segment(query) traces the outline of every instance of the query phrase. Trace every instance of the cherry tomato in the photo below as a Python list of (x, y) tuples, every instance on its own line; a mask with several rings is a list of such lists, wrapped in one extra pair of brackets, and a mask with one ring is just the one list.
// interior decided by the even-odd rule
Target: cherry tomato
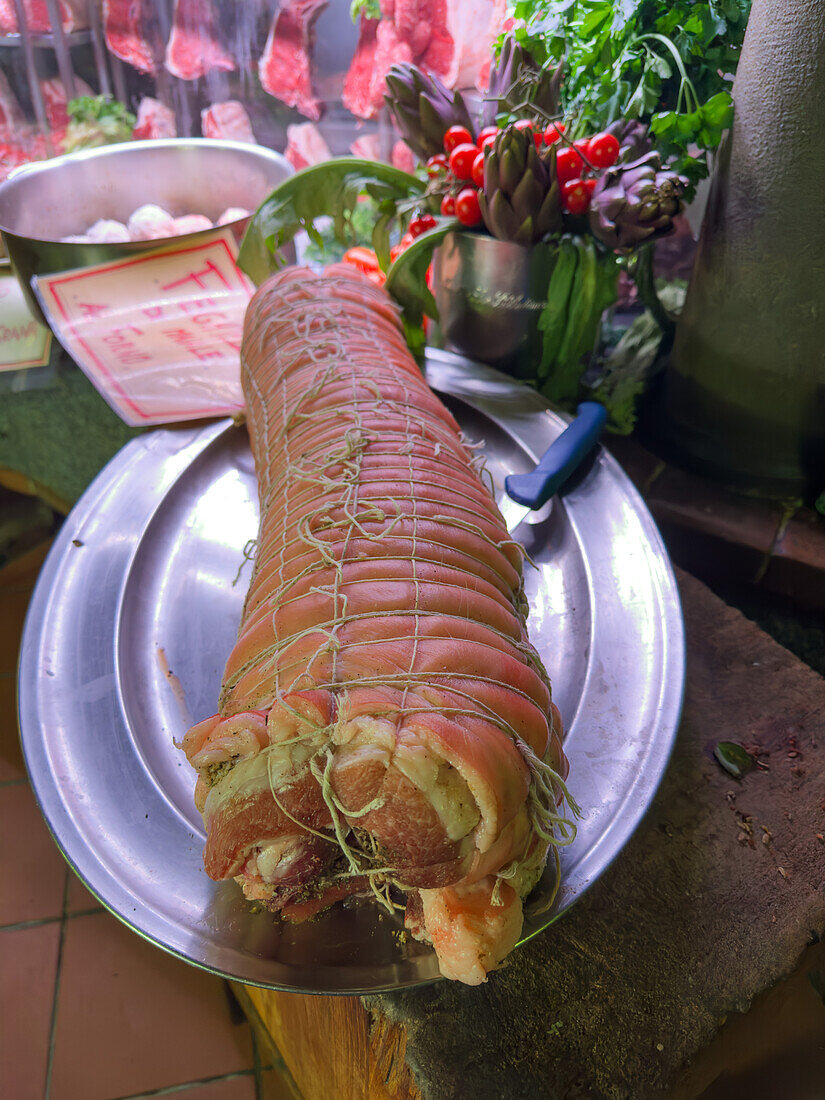
[(573, 141), (573, 148), (577, 150), (583, 161), (582, 175), (590, 170), (589, 156), (588, 152), (589, 146), (589, 138), (584, 138)]
[(427, 160), (426, 165), (428, 176), (432, 178), (448, 170), (449, 166), (448, 157), (444, 154), (436, 154)]
[(342, 261), (355, 267), (372, 282), (379, 286), (383, 285), (386, 278), (385, 274), (380, 268), (375, 252), (365, 247), (358, 246), (350, 249), (343, 255)]
[(479, 151), (473, 163), (471, 177), (474, 184), (479, 188), (483, 188), (484, 182), (484, 153)]
[(411, 220), (408, 227), (408, 233), (414, 238), (435, 227), (437, 223), (435, 218), (429, 214), (424, 214)]
[(482, 140), (480, 139), (478, 144), (482, 152), (487, 148), (492, 146), (495, 142), (497, 134), (489, 134)]
[(483, 149), (488, 139), (494, 139), (498, 132), (498, 128), (495, 126), (489, 126), (483, 128), (478, 135), (477, 144), (480, 149)]
[(444, 135), (443, 141), (445, 152), (449, 155), (458, 145), (469, 143), (474, 144), (472, 134), (463, 126), (456, 125), (449, 128)]
[(544, 144), (549, 145), (556, 144), (560, 139), (566, 128), (564, 123), (553, 123), (548, 126), (544, 133)]
[(465, 187), (459, 193), (455, 202), (455, 210), (458, 220), (467, 227), (475, 226), (481, 222), (481, 214), (477, 190), (473, 187)]
[(563, 184), (561, 189), (562, 197), (562, 207), (573, 215), (580, 215), (586, 212), (590, 204), (590, 194), (586, 182), (579, 177)]
[(365, 273), (380, 270), (376, 253), (368, 248), (362, 246), (359, 246), (348, 249), (344, 254), (342, 258), (343, 262), (353, 265)]
[(472, 143), (461, 143), (454, 148), (450, 154), (449, 161), (451, 169), (457, 180), (470, 180), (472, 176), (473, 164), (479, 151), (476, 145)]
[(620, 143), (614, 135), (606, 132), (600, 132), (590, 139), (587, 150), (588, 159), (598, 168), (606, 168), (612, 166), (618, 158), (620, 149)]
[(530, 120), (524, 119), (520, 119), (513, 124), (516, 129), (521, 130), (533, 130), (533, 124)]
[(450, 217), (455, 216), (455, 198), (451, 193), (447, 193), (442, 199), (441, 204), (441, 211), (442, 215)]
[(594, 191), (597, 183), (597, 180), (594, 178), (588, 178), (584, 180), (584, 183), (589, 195), (592, 197)]
[(408, 230), (396, 245), (392, 246), (390, 253), (390, 260), (392, 262), (412, 244), (414, 239), (413, 235)]
[(556, 167), (557, 177), (561, 185), (569, 181), (580, 177), (585, 167), (580, 153), (574, 148), (567, 146), (558, 150), (556, 157)]

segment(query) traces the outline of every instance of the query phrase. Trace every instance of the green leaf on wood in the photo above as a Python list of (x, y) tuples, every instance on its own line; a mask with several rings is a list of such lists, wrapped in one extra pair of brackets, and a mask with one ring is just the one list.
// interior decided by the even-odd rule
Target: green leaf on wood
[(757, 765), (753, 756), (741, 745), (735, 742), (721, 741), (714, 748), (714, 756), (721, 766), (736, 779), (740, 779)]

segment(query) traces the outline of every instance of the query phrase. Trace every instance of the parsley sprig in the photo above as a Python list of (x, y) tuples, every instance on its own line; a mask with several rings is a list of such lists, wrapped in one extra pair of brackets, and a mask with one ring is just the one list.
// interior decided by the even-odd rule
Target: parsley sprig
[(739, 57), (750, 8), (749, 0), (516, 0), (514, 16), (525, 23), (511, 31), (539, 62), (549, 67), (564, 59), (564, 82), (561, 90), (563, 111), (573, 122), (574, 136), (599, 130), (620, 118), (638, 118), (649, 125), (655, 146), (672, 167), (694, 184), (708, 174), (708, 152), (716, 148), (732, 120), (733, 106), (730, 90)]

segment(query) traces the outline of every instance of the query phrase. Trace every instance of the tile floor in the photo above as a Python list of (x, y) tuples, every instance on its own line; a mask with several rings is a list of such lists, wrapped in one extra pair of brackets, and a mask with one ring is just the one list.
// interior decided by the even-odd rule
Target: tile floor
[(263, 1065), (254, 1035), (225, 982), (171, 957), (141, 939), (102, 908), (64, 862), (44, 823), (28, 783), (18, 740), (15, 700), (17, 655), (25, 610), (47, 547), (39, 547), (0, 572), (0, 914), (0, 1094), (12, 1100), (120, 1100), (179, 1094), (187, 1100), (269, 1100), (288, 1095), (277, 1067)]

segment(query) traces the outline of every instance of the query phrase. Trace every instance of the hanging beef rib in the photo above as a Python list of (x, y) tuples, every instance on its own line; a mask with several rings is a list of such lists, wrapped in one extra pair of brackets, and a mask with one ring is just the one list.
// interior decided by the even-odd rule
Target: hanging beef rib
[(310, 54), (312, 25), (328, 0), (286, 0), (275, 17), (259, 63), (259, 75), (263, 88), (271, 95), (290, 107), (294, 107), (307, 117), (316, 120), (320, 118), (321, 104), (313, 94), (311, 79)]
[(147, 17), (152, 15), (151, 8), (151, 0), (103, 0), (103, 25), (106, 44), (111, 53), (140, 72), (153, 75), (157, 70), (156, 58), (146, 36)]
[(165, 66), (171, 74), (185, 80), (195, 80), (214, 70), (231, 71), (235, 69), (235, 63), (220, 43), (216, 17), (211, 0), (176, 0), (172, 29), (165, 53)]

